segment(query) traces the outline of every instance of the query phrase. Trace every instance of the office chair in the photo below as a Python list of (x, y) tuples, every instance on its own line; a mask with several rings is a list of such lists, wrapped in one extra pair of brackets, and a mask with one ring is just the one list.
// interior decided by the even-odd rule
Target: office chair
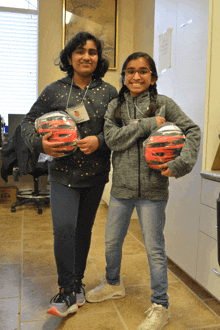
[[(18, 201), (12, 204), (11, 207), (11, 212), (16, 212), (16, 207), (19, 206), (29, 203), (34, 203), (37, 205), (38, 209), (38, 214), (42, 214), (43, 210), (42, 208), (42, 204), (49, 204), (50, 202), (50, 196), (49, 192), (46, 188), (40, 190), (39, 187), (39, 177), (43, 175), (48, 175), (47, 164), (44, 165), (44, 169), (40, 167), (39, 163), (38, 162), (35, 169), (32, 173), (28, 173), (33, 176), (34, 182), (34, 190), (26, 189), (19, 189), (17, 193), (17, 197)], [(20, 169), (15, 169), (18, 170)]]
[(50, 196), (48, 191), (39, 189), (39, 177), (48, 174), (48, 161), (39, 161), (39, 157), (40, 155), (36, 153), (32, 153), (26, 145), (21, 135), (21, 128), (20, 123), (15, 131), (12, 138), (1, 148), (2, 159), (1, 176), (4, 181), (8, 183), (8, 176), (11, 175), (17, 174), (17, 182), (19, 176), (29, 174), (33, 176), (34, 184), (34, 190), (32, 191), (26, 189), (22, 190), (18, 190), (17, 196), (18, 202), (13, 203), (11, 206), (11, 212), (16, 212), (16, 207), (23, 205), (27, 203), (35, 203), (38, 208), (38, 214), (42, 214), (42, 203), (48, 204), (50, 201)]

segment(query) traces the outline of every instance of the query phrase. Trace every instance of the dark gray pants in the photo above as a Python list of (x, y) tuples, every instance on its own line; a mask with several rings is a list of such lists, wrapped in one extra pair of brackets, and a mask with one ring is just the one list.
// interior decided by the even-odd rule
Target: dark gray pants
[(91, 240), (91, 234), (96, 214), (102, 195), (105, 184), (96, 187), (78, 188), (71, 188), (55, 182), (51, 182), (51, 190), (50, 195), (54, 237), (54, 251), (58, 275), (58, 285), (61, 287), (69, 287), (73, 285), (76, 279), (81, 279), (84, 277), (84, 273)]

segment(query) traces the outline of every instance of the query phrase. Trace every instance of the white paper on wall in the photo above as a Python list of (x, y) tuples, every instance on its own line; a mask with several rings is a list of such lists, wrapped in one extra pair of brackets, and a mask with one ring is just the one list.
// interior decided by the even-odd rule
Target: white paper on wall
[(172, 37), (172, 28), (168, 28), (166, 31), (158, 36), (159, 40), (159, 72), (160, 72), (171, 67), (171, 55)]

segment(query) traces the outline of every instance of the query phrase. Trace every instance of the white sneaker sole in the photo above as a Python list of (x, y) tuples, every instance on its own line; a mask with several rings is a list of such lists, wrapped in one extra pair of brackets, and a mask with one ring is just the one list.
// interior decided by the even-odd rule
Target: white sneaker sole
[(120, 292), (122, 291), (116, 292), (118, 291), (114, 292), (114, 294), (110, 294), (105, 296), (106, 297), (98, 298), (87, 298), (86, 296), (86, 300), (89, 302), (100, 302), (105, 301), (111, 299), (120, 299), (125, 297), (125, 292)]
[[(169, 322), (171, 317), (170, 317), (164, 322), (163, 326), (162, 324), (161, 327), (157, 330), (162, 330)], [(142, 325), (138, 325), (140, 326), (136, 329), (138, 330), (142, 330), (146, 329), (146, 325), (145, 327), (143, 323), (143, 327)]]

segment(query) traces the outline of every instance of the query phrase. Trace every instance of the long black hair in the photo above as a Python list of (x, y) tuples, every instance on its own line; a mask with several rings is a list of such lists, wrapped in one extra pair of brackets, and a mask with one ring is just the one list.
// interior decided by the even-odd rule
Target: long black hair
[(73, 52), (77, 47), (82, 46), (86, 44), (87, 40), (93, 40), (96, 45), (98, 54), (98, 61), (97, 66), (94, 72), (93, 73), (93, 78), (96, 79), (103, 77), (108, 70), (109, 64), (108, 60), (104, 58), (102, 54), (103, 48), (101, 43), (100, 40), (93, 35), (87, 32), (80, 32), (73, 37), (72, 37), (66, 45), (64, 49), (60, 52), (59, 61), (58, 65), (62, 71), (67, 72), (68, 75), (72, 78), (74, 74), (74, 70), (73, 66), (69, 63), (69, 59), (71, 58)]
[(128, 87), (124, 84), (125, 78), (125, 74), (124, 70), (125, 70), (129, 61), (137, 59), (142, 57), (146, 60), (150, 67), (152, 77), (155, 81), (155, 83), (154, 84), (149, 86), (150, 100), (150, 105), (149, 107), (144, 114), (149, 117), (150, 117), (154, 116), (156, 111), (159, 107), (159, 106), (156, 101), (157, 97), (157, 87), (156, 82), (158, 78), (158, 76), (155, 63), (151, 56), (146, 53), (142, 52), (135, 52), (128, 56), (128, 57), (125, 61), (122, 67), (121, 76), (122, 87), (121, 88), (119, 92), (118, 101), (118, 103), (114, 113), (114, 118), (117, 123), (121, 126), (122, 121), (121, 114), (121, 106), (122, 104), (125, 100), (124, 93), (129, 91)]

